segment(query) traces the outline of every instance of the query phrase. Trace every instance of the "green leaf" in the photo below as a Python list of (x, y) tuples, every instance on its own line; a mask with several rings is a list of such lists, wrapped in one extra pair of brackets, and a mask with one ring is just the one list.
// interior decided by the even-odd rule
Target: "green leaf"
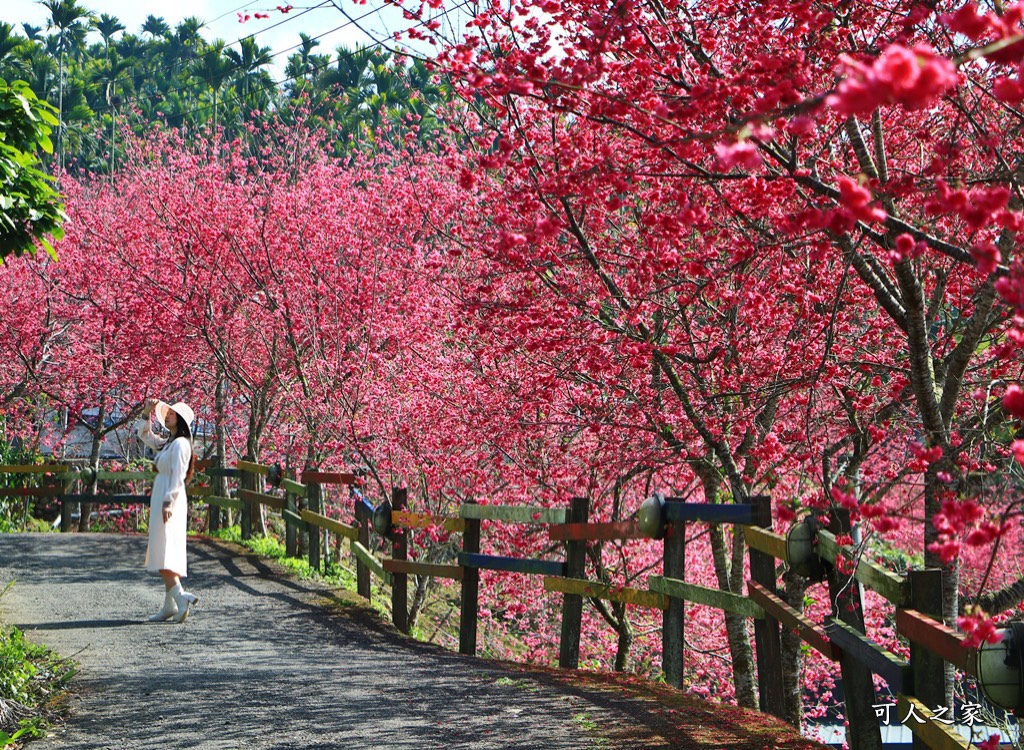
[(52, 244), (44, 238), (40, 238), (40, 243), (54, 261), (58, 261), (58, 256), (56, 251)]
[(26, 97), (20, 94), (15, 94), (14, 97), (15, 101), (19, 103), (30, 120), (35, 120), (35, 116), (33, 113), (33, 109), (31, 104)]
[(53, 178), (41, 169), (40, 154), (53, 152), (53, 143), (49, 136), (51, 129), (46, 123), (56, 124), (52, 107), (38, 99), (26, 83), (0, 84), (0, 258), (34, 253), (39, 244), (55, 259), (56, 253), (47, 236), (58, 236), (55, 231), (65, 218), (60, 194), (55, 188)]

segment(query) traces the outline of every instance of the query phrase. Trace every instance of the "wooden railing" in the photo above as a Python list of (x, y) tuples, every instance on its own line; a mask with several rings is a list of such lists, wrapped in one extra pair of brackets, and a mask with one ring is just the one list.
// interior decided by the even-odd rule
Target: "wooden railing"
[[(780, 628), (788, 628), (825, 657), (840, 664), (845, 680), (861, 672), (881, 676), (897, 696), (897, 711), (902, 717), (912, 710), (923, 721), (906, 723), (915, 736), (915, 746), (943, 750), (972, 747), (970, 743), (934, 716), (931, 707), (943, 704), (943, 661), (970, 675), (976, 674), (976, 652), (963, 645), (964, 637), (940, 623), (941, 571), (924, 569), (901, 576), (861, 557), (827, 530), (801, 528), (804, 543), (799, 549), (771, 529), (770, 499), (755, 496), (746, 504), (715, 505), (665, 498), (660, 500), (663, 516), (663, 575), (649, 575), (646, 589), (585, 580), (586, 545), (593, 541), (623, 541), (648, 538), (638, 522), (590, 523), (588, 498), (573, 498), (569, 509), (464, 503), (455, 516), (409, 512), (405, 488), (393, 489), (389, 507), (373, 506), (357, 492), (352, 492), (352, 524), (324, 515), (324, 486), (353, 486), (355, 478), (351, 473), (307, 470), (292, 478), (281, 476), (280, 468), (239, 460), (234, 468), (217, 468), (209, 461), (188, 493), (208, 504), (211, 529), (222, 509), (237, 511), (243, 538), (250, 538), (257, 505), (280, 514), (286, 530), (286, 554), (295, 557), (302, 537), (312, 568), (322, 568), (322, 537), (328, 533), (347, 540), (356, 565), (358, 594), (370, 600), (372, 575), (391, 588), (392, 621), (399, 630), (408, 632), (408, 575), (432, 576), (461, 582), (460, 653), (476, 654), (480, 569), (541, 576), (544, 590), (563, 594), (559, 663), (566, 668), (578, 667), (583, 599), (610, 600), (662, 611), (662, 664), (666, 682), (678, 688), (683, 684), (685, 602), (702, 604), (754, 620), (760, 708), (785, 719)], [(827, 579), (834, 602), (852, 581), (836, 572), (839, 565), (850, 568), (854, 579), (896, 605), (896, 631), (910, 642), (910, 660), (902, 660), (839, 617), (816, 623), (782, 599), (777, 588), (777, 559)], [(685, 531), (690, 523), (730, 524), (743, 533), (749, 550), (751, 579), (744, 595), (685, 582)], [(103, 481), (152, 479), (153, 472), (98, 472), (94, 475), (52, 464), (35, 466), (0, 466), (2, 473), (30, 473), (46, 475), (50, 483), (33, 488), (0, 488), (0, 497), (56, 497), (66, 518), (67, 504), (77, 501), (125, 504), (149, 501), (148, 495), (90, 495), (67, 492), (68, 480), (80, 478)], [(481, 521), (546, 527), (550, 540), (563, 545), (562, 559), (539, 559), (481, 554)], [(462, 549), (453, 565), (408, 560), (407, 531), (435, 527), (462, 534)], [(850, 734), (878, 731), (876, 713), (850, 711)], [(238, 490), (217, 496), (206, 482), (218, 478), (237, 480)], [(390, 546), (391, 556), (378, 559), (371, 550), (374, 536)], [(796, 549), (802, 550), (800, 560), (791, 559)]]

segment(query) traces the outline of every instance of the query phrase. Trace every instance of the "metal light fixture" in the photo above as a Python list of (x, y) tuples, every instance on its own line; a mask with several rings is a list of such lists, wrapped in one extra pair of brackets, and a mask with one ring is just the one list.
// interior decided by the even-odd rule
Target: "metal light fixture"
[(992, 705), (1019, 715), (1024, 711), (1024, 622), (1012, 622), (1008, 627), (997, 631), (1002, 637), (999, 643), (984, 643), (978, 648), (976, 670), (978, 684), (983, 694)]
[(279, 462), (268, 467), (267, 474), (267, 483), (271, 486), (276, 488), (279, 487), (283, 478), (283, 470)]
[(381, 504), (374, 508), (371, 517), (371, 524), (373, 529), (381, 536), (387, 536), (392, 527), (392, 506), (390, 500), (384, 500)]
[(653, 539), (660, 539), (664, 537), (666, 530), (666, 523), (664, 507), (665, 503), (664, 496), (659, 493), (655, 493), (641, 504), (637, 512), (637, 523), (642, 533), (646, 536)]
[(800, 576), (813, 580), (820, 580), (824, 578), (826, 572), (823, 564), (814, 547), (817, 530), (817, 523), (811, 518), (807, 518), (792, 525), (786, 536), (786, 550), (788, 562), (791, 569)]

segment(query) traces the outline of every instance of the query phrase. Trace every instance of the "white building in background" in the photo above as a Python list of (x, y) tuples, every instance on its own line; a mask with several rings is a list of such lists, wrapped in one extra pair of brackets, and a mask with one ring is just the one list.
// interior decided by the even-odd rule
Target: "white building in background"
[[(40, 452), (57, 460), (79, 461), (91, 457), (93, 435), (84, 425), (76, 424), (67, 430), (68, 421), (65, 412), (54, 412), (42, 427)], [(132, 460), (140, 457), (141, 445), (134, 433), (133, 423), (129, 423), (106, 434), (100, 444), (100, 458), (106, 460)], [(95, 420), (98, 414), (98, 408), (82, 410), (85, 418)], [(119, 414), (115, 413), (105, 419), (106, 426), (110, 426), (123, 417)], [(56, 451), (51, 448), (51, 444), (58, 444)]]
[[(43, 425), (41, 453), (56, 460), (78, 462), (89, 459), (91, 453), (93, 436), (85, 426), (78, 424), (73, 426), (56, 452), (49, 447), (50, 442), (56, 443), (66, 431), (66, 419), (64, 415), (55, 413), (54, 418)], [(153, 454), (137, 437), (135, 429), (135, 420), (131, 420), (105, 434), (100, 446), (100, 459), (126, 461), (151, 458)], [(197, 457), (204, 456), (204, 447), (213, 437), (213, 426), (197, 419), (195, 439)], [(115, 412), (105, 417), (105, 426), (110, 427), (124, 418), (122, 414)], [(98, 414), (98, 409), (83, 409), (83, 416), (94, 421)]]

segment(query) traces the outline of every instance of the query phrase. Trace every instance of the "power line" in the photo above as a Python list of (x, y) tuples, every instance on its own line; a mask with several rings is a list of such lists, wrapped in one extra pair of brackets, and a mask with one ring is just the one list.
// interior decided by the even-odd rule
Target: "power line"
[(242, 41), (254, 38), (256, 34), (263, 33), (286, 23), (307, 13), (324, 7), (331, 4), (331, 0), (326, 0), (314, 6), (310, 6), (295, 15), (288, 14), (287, 18), (272, 25), (258, 30), (247, 36), (240, 39), (233, 43), (241, 43)]
[[(211, 24), (216, 24), (221, 18), (225, 18), (232, 13), (236, 13), (247, 8), (251, 8), (253, 4), (251, 3), (247, 3), (245, 4), (221, 14), (206, 23), (202, 26), (208, 26)], [(292, 10), (313, 10), (319, 7), (319, 5), (293, 5)]]
[(250, 3), (246, 3), (230, 11), (228, 11), (217, 17), (209, 21), (204, 23), (202, 26), (208, 28), (212, 24), (232, 14), (232, 13), (236, 13), (244, 9), (250, 5)]

